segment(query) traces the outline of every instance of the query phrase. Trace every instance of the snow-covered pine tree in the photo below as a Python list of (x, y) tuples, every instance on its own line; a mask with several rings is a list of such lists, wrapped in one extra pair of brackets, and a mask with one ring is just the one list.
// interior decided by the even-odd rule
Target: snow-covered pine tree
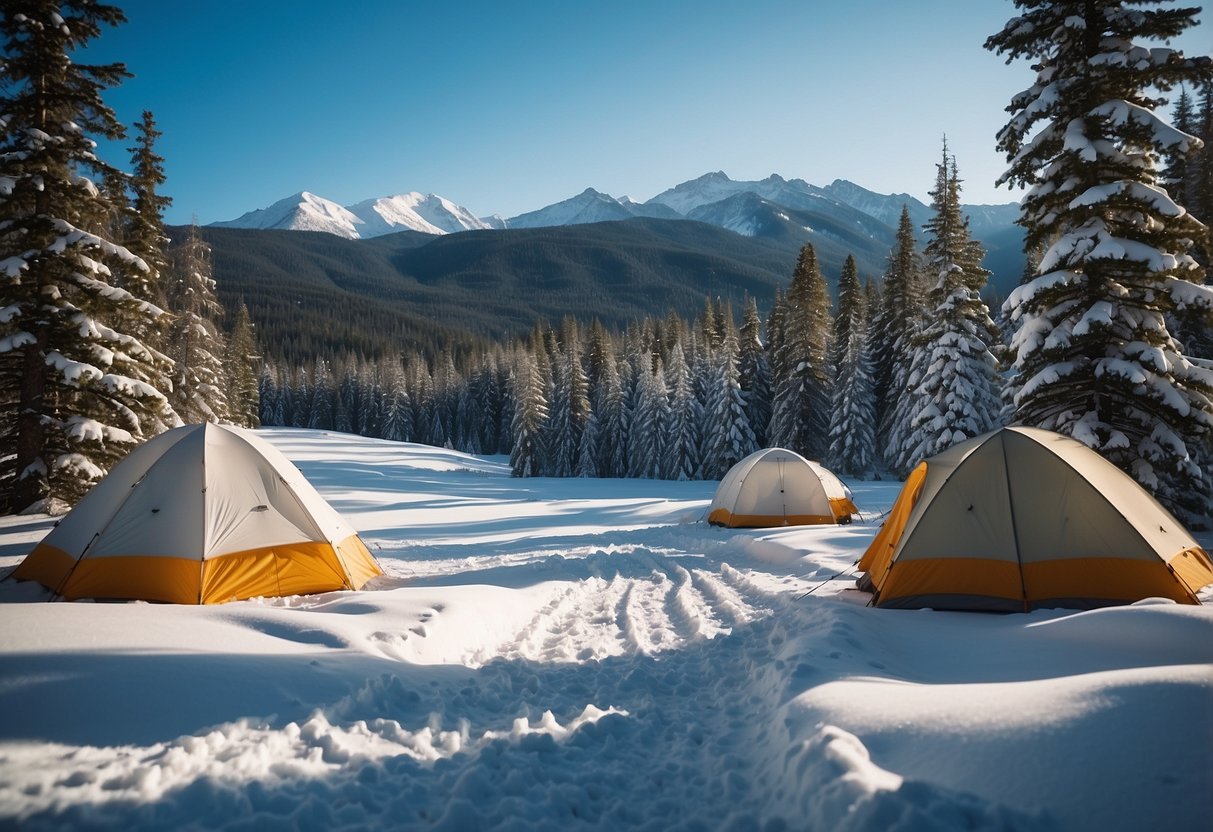
[(837, 473), (866, 478), (873, 473), (875, 459), (874, 392), (868, 355), (868, 298), (858, 279), (857, 269), (853, 257), (848, 256), (840, 275), (838, 312), (835, 327), (836, 345), (845, 338), (845, 349), (836, 349), (836, 366), (830, 428), (830, 442), (827, 463)]
[(1001, 408), (994, 353), (1002, 339), (980, 294), (990, 274), (980, 265), (985, 253), (981, 245), (970, 237), (968, 222), (961, 212), (960, 183), (954, 157), (949, 157), (945, 140), (932, 197), (933, 216), (925, 227), (927, 242), (925, 249), (926, 271), (937, 279), (927, 295), (928, 322), (913, 341), (914, 349), (907, 386), (909, 429), (897, 454), (888, 461), (897, 474), (905, 476), (921, 459), (934, 455), (959, 442), (995, 428)]
[(876, 414), (878, 463), (893, 469), (892, 459), (910, 425), (911, 405), (906, 399), (912, 392), (907, 385), (914, 350), (913, 341), (921, 327), (925, 300), (921, 265), (908, 208), (903, 205), (894, 246), (890, 253), (887, 268), (882, 280), (881, 305), (873, 320), (873, 348), (871, 353), (873, 384), (876, 396)]
[[(1190, 148), (1192, 173), (1192, 180), (1190, 198), (1194, 201), (1189, 210), (1198, 220), (1207, 225), (1213, 222), (1213, 81), (1206, 81), (1201, 85), (1198, 110), (1195, 117), (1196, 134), (1202, 143), (1199, 147)], [(1206, 237), (1204, 252), (1206, 269), (1213, 260), (1213, 243)]]
[[(860, 296), (862, 292), (858, 272), (858, 267), (853, 254), (848, 254), (841, 269), (838, 286), (838, 306), (831, 323), (832, 336), (827, 354), (827, 370), (832, 385), (836, 378), (849, 346), (849, 329), (855, 316), (856, 305), (861, 303)], [(844, 289), (849, 296), (846, 301), (852, 308), (844, 313), (842, 308)]]
[(228, 416), (222, 336), (215, 322), (222, 309), (215, 295), (210, 247), (202, 240), (196, 225), (192, 225), (183, 243), (175, 249), (167, 287), (168, 303), (175, 317), (169, 328), (169, 354), (173, 360), (173, 388), (169, 399), (186, 424), (227, 421)]
[(311, 406), (309, 410), (309, 419), (306, 427), (321, 430), (333, 430), (335, 422), (335, 403), (336, 393), (331, 366), (327, 360), (317, 357), (311, 377)]
[(580, 437), (578, 453), (573, 475), (582, 478), (595, 478), (599, 476), (598, 461), (599, 427), (597, 414), (590, 410)]
[(782, 375), (772, 378), (773, 389), (771, 441), (811, 458), (821, 459), (828, 447), (829, 412), (831, 404), (831, 388), (827, 365), (831, 329), (829, 293), (812, 245), (807, 243), (801, 250), (785, 299), (780, 350), (775, 362)]
[(766, 351), (761, 338), (761, 321), (758, 313), (756, 301), (753, 297), (748, 297), (739, 336), (739, 367), (740, 383), (745, 396), (747, 419), (754, 432), (756, 444), (761, 448), (767, 445), (767, 435), (771, 412), (771, 370)]
[(1188, 59), (1172, 48), (1142, 46), (1138, 41), (1167, 41), (1196, 24), (1196, 8), (1148, 8), (1159, 4), (1142, 0), (1016, 0), (1023, 13), (986, 41), (986, 47), (1011, 59), (1028, 58), (1037, 74), (1035, 84), (1011, 99), (1011, 119), (998, 137), (1010, 165), (999, 181), (1030, 188), (1021, 205), (1028, 246), (1048, 244), (1036, 277), (1019, 287), (1008, 300), (1015, 329), (1015, 421), (1068, 434), (1106, 456), (1188, 521), (1213, 516), (1213, 483), (1192, 457), (1213, 427), (1213, 371), (1190, 362), (1167, 328), (1166, 317), (1172, 310), (1201, 309), (1213, 315), (1213, 290), (1202, 286), (1203, 272), (1188, 251), (1205, 229), (1158, 185), (1159, 158), (1197, 146), (1198, 140), (1171, 127), (1153, 111), (1163, 100), (1155, 96), (1183, 83), (1208, 83), (1213, 71), (1209, 57)]
[(357, 371), (359, 394), (355, 430), (359, 435), (371, 437), (381, 437), (381, 424), (383, 412), (383, 364), (379, 362), (362, 360)]
[(118, 140), (124, 132), (100, 94), (128, 76), (122, 64), (88, 65), (70, 57), (100, 35), (102, 27), (125, 21), (118, 8), (84, 0), (32, 0), (7, 3), (0, 18), (0, 34), (4, 41), (0, 78), (0, 276), (4, 289), (0, 315), (0, 415), (0, 504), (9, 511), (58, 509), (75, 501), (136, 443), (177, 421), (162, 391), (163, 377), (154, 348), (123, 328), (123, 322), (161, 312), (122, 288), (149, 265), (101, 233), (114, 212), (87, 174), (103, 177), (113, 169), (95, 155), (93, 136)]
[(384, 376), (384, 408), (380, 428), (382, 438), (393, 441), (412, 441), (413, 429), (413, 416), (402, 359), (390, 360)]
[(259, 409), (257, 415), (258, 425), (276, 425), (280, 424), (276, 419), (281, 391), (278, 385), (278, 369), (271, 361), (266, 361), (261, 364), (261, 369), (258, 379), (258, 395)]
[(552, 401), (550, 406), (549, 467), (546, 472), (550, 476), (565, 477), (574, 476), (581, 442), (581, 433), (590, 414), (588, 383), (581, 363), (580, 340), (576, 325), (571, 318), (566, 318), (562, 328), (561, 341), (555, 357)]
[(268, 424), (283, 426), (291, 426), (295, 408), (293, 383), (291, 371), (284, 365), (277, 367), (276, 377), (277, 398), (274, 404), (272, 419)]
[(670, 415), (667, 384), (661, 359), (657, 357), (653, 362), (654, 371), (640, 370), (637, 386), (636, 405), (632, 420), (629, 447), (628, 474), (632, 477), (657, 479), (662, 476), (663, 453), (669, 432)]
[(786, 446), (786, 441), (781, 432), (785, 425), (781, 415), (779, 420), (776, 419), (775, 407), (779, 386), (789, 373), (784, 366), (787, 355), (785, 344), (787, 303), (783, 291), (777, 287), (767, 322), (767, 353), (770, 370), (770, 401), (771, 413), (765, 430), (767, 447), (779, 447)]
[(676, 341), (670, 350), (669, 369), (666, 375), (670, 402), (669, 430), (664, 449), (661, 478), (675, 480), (689, 480), (698, 478), (702, 464), (700, 454), (703, 443), (702, 430), (703, 418), (699, 403), (694, 394), (690, 372), (681, 343)]
[[(164, 160), (155, 150), (155, 141), (163, 135), (157, 128), (152, 113), (145, 110), (136, 126), (135, 145), (130, 148), (132, 167), (129, 183), (134, 196), (128, 223), (127, 247), (146, 262), (150, 269), (132, 276), (125, 287), (135, 296), (161, 307), (166, 303), (163, 281), (169, 270), (168, 246), (170, 241), (164, 226), (163, 213), (172, 202), (171, 198), (158, 193), (158, 188), (165, 183)], [(155, 330), (148, 337), (163, 337), (163, 331)]]
[(311, 420), (312, 396), (312, 386), (306, 368), (298, 367), (291, 373), (293, 380), (290, 386), (291, 392), (291, 404), (289, 422), (285, 423), (293, 427), (307, 428)]
[[(1197, 151), (1193, 149), (1186, 153), (1171, 148), (1165, 155), (1165, 167), (1160, 171), (1159, 178), (1160, 182), (1178, 203), (1188, 208), (1189, 212), (1198, 216), (1195, 207), (1197, 202), (1196, 195)], [(1181, 88), (1171, 116), (1171, 123), (1177, 130), (1190, 135), (1200, 135), (1191, 97), (1186, 90)]]
[(600, 402), (596, 412), (599, 422), (598, 453), (598, 469), (602, 477), (626, 477), (630, 443), (631, 413), (628, 406), (628, 398), (619, 371), (619, 365), (612, 345), (610, 350), (603, 353)]
[(740, 386), (737, 365), (739, 348), (736, 327), (728, 324), (716, 355), (712, 385), (705, 421), (705, 450), (702, 470), (704, 479), (720, 479), (740, 460), (757, 450), (757, 444), (746, 416), (745, 401)]
[(406, 371), (406, 387), (409, 399), (410, 417), (408, 424), (410, 431), (409, 438), (405, 440), (425, 444), (431, 443), (428, 431), (433, 420), (434, 398), (433, 378), (425, 359), (419, 356), (414, 356), (409, 360)]
[(259, 427), (261, 410), (258, 365), (261, 361), (248, 308), (242, 300), (237, 307), (231, 331), (225, 341), (223, 365), (226, 376), (225, 397), (228, 404), (228, 418), (236, 425), (253, 428)]
[(540, 377), (534, 354), (520, 348), (515, 359), (515, 406), (512, 430), (514, 440), (510, 456), (512, 474), (516, 477), (542, 476), (541, 436), (548, 414), (543, 381)]

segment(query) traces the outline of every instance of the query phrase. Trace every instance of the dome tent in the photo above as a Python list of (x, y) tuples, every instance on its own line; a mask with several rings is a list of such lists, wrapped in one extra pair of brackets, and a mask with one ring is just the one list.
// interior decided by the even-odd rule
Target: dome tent
[(875, 606), (964, 610), (1021, 611), (1047, 607), (1088, 608), (1131, 602), (1154, 596), (1197, 604), (1196, 591), (1213, 580), (1213, 563), (1194, 539), (1159, 503), (1127, 475), (1086, 446), (1065, 436), (1037, 428), (1009, 427), (967, 440), (920, 464), (908, 477), (884, 524), (859, 563), (861, 589), (873, 590)]
[(791, 525), (846, 523), (852, 514), (858, 513), (849, 490), (832, 472), (792, 451), (780, 448), (769, 448), (755, 452), (735, 464), (721, 480), (709, 509), (708, 523), (730, 527), (765, 527)]
[(20, 564), (11, 577), (37, 581), (66, 599), (91, 598), (207, 604), (267, 595), (286, 595), (359, 588), (382, 571), (354, 530), (332, 509), (285, 456), (249, 431), (207, 423), (180, 427), (158, 435), (134, 450), (82, 499)]

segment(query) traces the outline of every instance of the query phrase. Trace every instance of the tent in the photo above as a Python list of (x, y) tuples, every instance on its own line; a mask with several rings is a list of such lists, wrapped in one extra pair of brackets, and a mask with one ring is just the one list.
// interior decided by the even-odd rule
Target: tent
[(755, 452), (735, 464), (722, 479), (709, 509), (708, 522), (729, 527), (763, 527), (791, 525), (846, 523), (858, 512), (848, 488), (830, 471), (792, 451), (780, 448), (769, 448)]
[(299, 594), (359, 588), (382, 571), (360, 538), (285, 456), (249, 431), (212, 424), (198, 424), (171, 429), (136, 448), (82, 499), (20, 564), (11, 577), (37, 581), (66, 599), (93, 598), (209, 604), (260, 596)]
[(873, 590), (875, 606), (967, 610), (1018, 611), (1049, 607), (1090, 608), (1156, 597), (1197, 604), (1196, 591), (1213, 580), (1213, 563), (1194, 539), (1159, 503), (1127, 475), (1083, 444), (1047, 430), (1012, 426), (967, 440), (921, 463), (908, 477), (884, 524), (859, 563), (861, 588)]

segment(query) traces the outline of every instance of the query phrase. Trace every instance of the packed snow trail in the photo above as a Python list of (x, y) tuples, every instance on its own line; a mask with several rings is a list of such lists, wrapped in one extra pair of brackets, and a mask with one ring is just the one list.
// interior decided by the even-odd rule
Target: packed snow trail
[[(337, 828), (371, 825), (452, 829), (521, 825), (533, 828), (744, 828), (773, 823), (793, 829), (814, 816), (828, 828), (847, 828), (855, 805), (925, 820), (941, 809), (992, 828), (1043, 828), (1041, 822), (920, 784), (910, 798), (898, 798), (902, 779), (869, 763), (862, 743), (840, 729), (819, 727), (806, 738), (790, 734), (782, 712), (806, 671), (784, 672), (788, 624), (815, 635), (814, 649), (826, 662), (858, 652), (848, 621), (855, 606), (834, 600), (799, 605), (726, 563), (689, 569), (677, 558), (639, 548), (598, 559), (592, 569), (603, 574), (547, 584), (534, 615), (499, 645), (467, 658), (440, 676), (413, 674), (402, 662), (304, 720), (280, 724), (272, 718), (240, 720), (205, 733), (147, 747), (61, 748), (46, 766), (44, 747), (13, 748), (4, 757), (10, 780), (0, 788), (0, 803), (18, 811), (22, 828), (247, 828), (275, 824)], [(446, 609), (423, 612), (407, 631), (414, 640), (440, 634)], [(330, 604), (294, 599), (280, 609), (297, 617), (319, 614)], [(284, 628), (270, 615), (257, 626), (299, 638), (307, 628)], [(321, 646), (340, 647), (333, 639), (315, 639)], [(378, 630), (371, 642), (391, 640)]]

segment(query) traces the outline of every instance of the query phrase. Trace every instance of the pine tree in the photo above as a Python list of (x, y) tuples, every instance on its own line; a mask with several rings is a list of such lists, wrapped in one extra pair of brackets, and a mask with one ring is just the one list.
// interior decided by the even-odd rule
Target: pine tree
[(512, 475), (518, 477), (542, 476), (541, 437), (543, 428), (548, 416), (544, 387), (534, 355), (523, 350), (519, 352), (515, 365), (515, 407), (512, 430), (514, 441), (510, 456)]
[(628, 398), (619, 371), (613, 348), (605, 353), (601, 381), (600, 403), (596, 411), (599, 417), (598, 469), (602, 477), (623, 477), (627, 475), (631, 430), (631, 412), (628, 406)]
[(165, 183), (164, 160), (155, 150), (155, 141), (163, 135), (157, 130), (151, 111), (143, 111), (141, 120), (135, 125), (137, 133), (134, 147), (130, 148), (133, 171), (129, 180), (134, 196), (127, 238), (127, 247), (142, 258), (150, 268), (145, 272), (141, 272), (125, 287), (135, 296), (162, 307), (166, 302), (162, 281), (169, 269), (168, 246), (169, 240), (163, 221), (163, 213), (172, 202), (171, 198), (158, 193), (158, 188)]
[(226, 376), (225, 397), (228, 404), (228, 418), (236, 425), (252, 428), (259, 427), (261, 407), (258, 365), (260, 357), (253, 330), (253, 326), (245, 303), (241, 301), (237, 308), (231, 332), (226, 340), (223, 365)]
[(928, 272), (937, 278), (927, 297), (928, 323), (913, 341), (914, 349), (903, 407), (908, 402), (909, 427), (898, 455), (889, 460), (894, 471), (903, 477), (921, 460), (995, 427), (1001, 407), (993, 352), (1001, 337), (980, 294), (990, 273), (980, 266), (985, 251), (970, 235), (967, 219), (961, 214), (960, 183), (954, 158), (949, 158), (945, 141), (942, 161), (937, 167), (937, 182), (931, 194), (934, 212), (925, 229), (928, 237), (925, 253)]
[(587, 379), (581, 365), (579, 338), (575, 324), (567, 318), (562, 328), (562, 342), (556, 355), (553, 394), (550, 409), (550, 465), (546, 472), (550, 476), (565, 477), (574, 475), (581, 442), (581, 435), (590, 413)]
[(225, 371), (222, 360), (223, 340), (215, 321), (222, 309), (215, 295), (210, 248), (200, 237), (198, 227), (193, 225), (184, 243), (175, 250), (168, 290), (168, 301), (175, 317), (169, 329), (169, 353), (173, 360), (173, 388), (169, 399), (185, 423), (217, 422), (228, 420), (228, 406), (225, 390)]
[(785, 299), (779, 352), (774, 362), (781, 374), (773, 378), (774, 395), (772, 405), (771, 442), (788, 448), (811, 458), (820, 459), (827, 450), (831, 388), (827, 366), (831, 327), (829, 293), (812, 245), (807, 243), (802, 249)]
[(761, 339), (761, 324), (755, 299), (750, 297), (747, 302), (739, 338), (739, 366), (740, 382), (745, 399), (747, 420), (753, 429), (758, 447), (766, 447), (771, 413), (771, 370), (766, 351)]
[(663, 452), (668, 436), (670, 417), (667, 385), (661, 360), (656, 358), (654, 371), (641, 370), (639, 374), (636, 404), (632, 421), (629, 446), (628, 475), (632, 477), (656, 479), (661, 477)]
[(276, 417), (278, 410), (281, 391), (278, 385), (278, 369), (270, 362), (263, 362), (258, 381), (258, 393), (259, 409), (257, 415), (257, 426), (264, 425), (281, 425)]
[(363, 361), (358, 372), (359, 399), (355, 429), (359, 435), (380, 438), (383, 412), (383, 366), (377, 363)]
[(876, 397), (875, 423), (877, 427), (877, 446), (880, 458), (886, 467), (894, 468), (893, 459), (902, 445), (912, 416), (911, 391), (908, 381), (914, 351), (913, 344), (921, 326), (925, 295), (921, 276), (922, 270), (908, 208), (903, 205), (895, 243), (882, 281), (881, 304), (872, 324), (872, 381)]
[(318, 430), (333, 430), (335, 426), (336, 395), (331, 368), (328, 362), (322, 358), (316, 358), (311, 378), (311, 406), (306, 427)]
[(122, 24), (124, 17), (117, 8), (83, 0), (13, 0), (0, 18), (4, 60), (0, 64), (0, 276), (4, 286), (3, 319), (0, 327), (0, 440), (7, 452), (0, 454), (0, 503), (10, 511), (59, 509), (61, 502), (73, 503), (136, 443), (177, 421), (162, 392), (165, 382), (157, 352), (123, 327), (123, 321), (160, 316), (158, 310), (122, 288), (149, 265), (103, 234), (114, 209), (87, 177), (90, 172), (103, 179), (113, 169), (95, 155), (92, 136), (119, 140), (124, 132), (100, 94), (128, 76), (122, 64), (88, 65), (70, 57), (100, 35), (102, 26)]
[(695, 397), (689, 369), (681, 343), (675, 342), (670, 352), (669, 370), (666, 376), (669, 392), (669, 431), (665, 443), (661, 474), (662, 478), (676, 480), (698, 479), (702, 465), (700, 452), (703, 444), (702, 429), (703, 418), (700, 406)]
[(1201, 309), (1213, 314), (1213, 295), (1189, 249), (1205, 230), (1158, 185), (1157, 168), (1162, 155), (1187, 152), (1199, 141), (1169, 126), (1152, 111), (1162, 102), (1153, 91), (1167, 92), (1180, 83), (1207, 83), (1213, 75), (1209, 58), (1188, 59), (1170, 48), (1140, 46), (1136, 41), (1169, 40), (1195, 24), (1196, 8), (1142, 8), (1143, 0), (1016, 0), (1023, 13), (986, 41), (987, 48), (1011, 58), (1032, 59), (1037, 82), (1010, 102), (1011, 120), (998, 136), (1010, 166), (999, 181), (1030, 187), (1021, 204), (1027, 246), (1048, 245), (1035, 278), (1020, 286), (1008, 300), (1014, 325), (1015, 420), (1072, 436), (1110, 459), (1177, 513), (1190, 519), (1213, 514), (1213, 484), (1192, 457), (1213, 427), (1213, 373), (1189, 362), (1167, 328), (1166, 316), (1175, 310)]
[(740, 460), (757, 450), (753, 432), (746, 417), (744, 396), (741, 391), (737, 367), (738, 346), (736, 328), (728, 327), (717, 352), (713, 382), (706, 417), (703, 475), (705, 479), (720, 479)]
[(412, 441), (412, 413), (404, 369), (400, 360), (391, 361), (385, 376), (384, 409), (380, 430), (382, 438), (392, 441)]
[(840, 275), (838, 317), (835, 327), (836, 345), (845, 339), (845, 348), (836, 352), (836, 369), (830, 427), (830, 445), (826, 463), (838, 473), (867, 478), (873, 473), (875, 461), (875, 430), (874, 426), (875, 392), (872, 385), (870, 361), (868, 357), (868, 297), (860, 286), (853, 258), (849, 257)]

